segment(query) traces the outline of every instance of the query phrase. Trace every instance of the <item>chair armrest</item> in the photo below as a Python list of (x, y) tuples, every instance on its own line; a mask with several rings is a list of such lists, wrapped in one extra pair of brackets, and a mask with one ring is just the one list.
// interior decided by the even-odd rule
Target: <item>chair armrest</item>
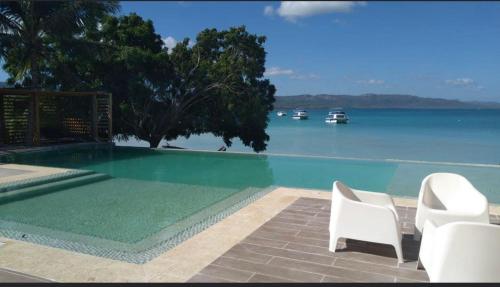
[(381, 205), (394, 206), (394, 201), (393, 203), (392, 197), (387, 194), (383, 193), (366, 191), (362, 190), (357, 190), (353, 189), (353, 193), (363, 202), (370, 203), (378, 205)]

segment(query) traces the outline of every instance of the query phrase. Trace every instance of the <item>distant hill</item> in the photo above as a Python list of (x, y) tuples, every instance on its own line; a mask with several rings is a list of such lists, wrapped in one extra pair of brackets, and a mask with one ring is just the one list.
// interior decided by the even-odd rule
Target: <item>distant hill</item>
[(476, 108), (491, 109), (500, 109), (500, 103), (496, 102), (467, 102), (456, 100), (452, 100), (437, 98), (427, 98), (409, 95), (383, 94), (367, 94), (355, 96), (351, 95), (333, 95), (322, 94), (318, 95), (276, 96), (275, 109), (292, 109), (296, 108), (315, 109), (325, 109), (338, 107), (347, 108), (379, 108), (422, 109), (472, 109)]
[(1, 82), (0, 80), (0, 88), (3, 88), (7, 86), (8, 85), (4, 82)]

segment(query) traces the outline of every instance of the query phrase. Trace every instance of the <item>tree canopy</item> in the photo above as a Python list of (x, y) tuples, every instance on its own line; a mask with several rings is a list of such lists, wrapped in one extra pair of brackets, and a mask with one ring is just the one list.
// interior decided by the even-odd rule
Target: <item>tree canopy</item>
[[(269, 122), (268, 114), (273, 108), (275, 88), (264, 76), (266, 53), (264, 47), (265, 37), (249, 33), (244, 26), (231, 28), (226, 30), (207, 29), (200, 32), (193, 43), (186, 38), (169, 51), (165, 46), (160, 35), (156, 33), (152, 21), (143, 19), (135, 13), (118, 17), (108, 14), (93, 13), (93, 20), (79, 30), (75, 26), (70, 32), (52, 37), (43, 37), (42, 45), (51, 49), (50, 57), (35, 56), (27, 63), (37, 62), (38, 68), (28, 67), (23, 70), (19, 61), (15, 60), (16, 49), (12, 46), (2, 44), (2, 56), (5, 62), (6, 71), (17, 79), (16, 73), (22, 70), (28, 77), (22, 82), (22, 86), (33, 86), (34, 74), (43, 75), (41, 83), (47, 88), (63, 90), (104, 90), (113, 93), (113, 130), (120, 140), (135, 137), (149, 142), (151, 147), (157, 147), (162, 139), (172, 140), (180, 136), (188, 137), (194, 134), (211, 133), (223, 139), (229, 147), (234, 138), (240, 138), (243, 143), (257, 151), (265, 150), (269, 137), (265, 131)], [(115, 9), (111, 6), (98, 8), (104, 11)]]
[(11, 75), (8, 81), (11, 85), (17, 82), (26, 87), (37, 88), (43, 87), (43, 77), (46, 72), (47, 61), (59, 50), (77, 46), (79, 38), (84, 29), (90, 29), (96, 26), (99, 18), (118, 9), (117, 1), (76, 1), (40, 1), (21, 0), (17, 1), (0, 1), (0, 55), (5, 61), (4, 69)]

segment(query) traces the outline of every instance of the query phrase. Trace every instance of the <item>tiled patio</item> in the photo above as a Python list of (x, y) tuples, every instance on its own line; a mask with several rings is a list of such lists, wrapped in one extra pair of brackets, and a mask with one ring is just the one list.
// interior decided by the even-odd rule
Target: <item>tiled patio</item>
[[(416, 264), (420, 244), (412, 239), (414, 218), (416, 209), (409, 207), (396, 207), (402, 222), (402, 230), (404, 234), (403, 247), (405, 263), (398, 265), (395, 252), (392, 246), (350, 240), (339, 242), (336, 253), (328, 252), (328, 225), (330, 213), (330, 200), (307, 198), (299, 198), (292, 204), (191, 278), (189, 282), (286, 282), (290, 281), (307, 282), (421, 282), (429, 281), (425, 270), (416, 270)], [(498, 223), (498, 216), (492, 215), (492, 223)]]

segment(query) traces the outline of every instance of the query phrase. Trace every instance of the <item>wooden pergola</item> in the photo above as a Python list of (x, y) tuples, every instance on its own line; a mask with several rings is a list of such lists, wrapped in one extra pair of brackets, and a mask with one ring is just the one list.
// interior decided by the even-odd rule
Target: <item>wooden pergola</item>
[[(87, 137), (99, 142), (112, 140), (112, 94), (103, 92), (61, 92), (0, 88), (0, 144), (19, 144), (22, 140), (24, 144), (33, 145), (40, 145), (41, 141), (41, 123), (44, 119), (41, 116), (41, 104), (44, 108), (44, 112), (56, 117), (61, 120), (65, 131), (69, 134), (76, 134)], [(71, 100), (83, 97), (89, 98), (91, 102), (88, 113), (91, 118), (73, 117), (65, 116), (61, 110), (69, 111), (54, 104), (54, 99), (68, 96)], [(49, 103), (49, 99), (53, 99), (52, 104)]]

